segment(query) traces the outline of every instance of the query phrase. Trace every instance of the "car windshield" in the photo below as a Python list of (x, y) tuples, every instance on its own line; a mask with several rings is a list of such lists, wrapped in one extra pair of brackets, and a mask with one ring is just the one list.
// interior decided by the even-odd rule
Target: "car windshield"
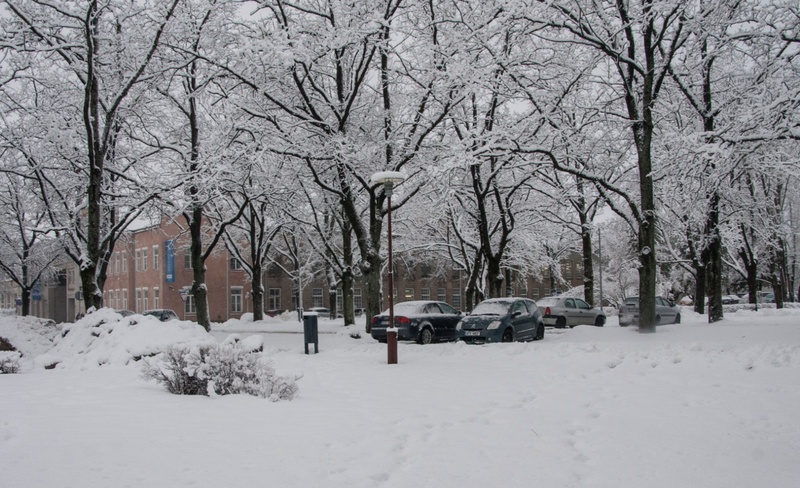
[[(424, 309), (425, 303), (415, 302), (402, 302), (394, 305), (394, 315), (407, 315), (422, 314)], [(386, 309), (381, 315), (389, 315), (389, 309)]]
[(473, 309), (471, 315), (507, 315), (509, 311), (509, 308), (513, 302), (509, 301), (486, 301), (481, 303)]

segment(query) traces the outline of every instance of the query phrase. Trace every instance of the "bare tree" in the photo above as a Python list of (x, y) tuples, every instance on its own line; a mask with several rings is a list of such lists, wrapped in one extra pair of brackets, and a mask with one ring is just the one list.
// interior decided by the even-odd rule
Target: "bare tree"
[(127, 173), (136, 156), (126, 163), (120, 154), (126, 121), (135, 102), (137, 89), (148, 82), (148, 68), (161, 44), (162, 36), (180, 1), (154, 2), (144, 7), (124, 2), (83, 1), (63, 4), (40, 0), (6, 0), (5, 4), (13, 22), (14, 31), (10, 31), (12, 48), (22, 54), (39, 55), (53, 63), (40, 72), (31, 73), (29, 77), (46, 76), (60, 78), (58, 84), (66, 83), (75, 90), (69, 92), (68, 109), (61, 114), (67, 119), (66, 133), (74, 137), (48, 156), (53, 159), (66, 156), (71, 168), (62, 168), (77, 174), (76, 193), (62, 192), (62, 180), (45, 170), (44, 160), (18, 140), (6, 139), (23, 154), (40, 183), (43, 197), (50, 208), (51, 227), (64, 238), (66, 254), (79, 266), (83, 294), (87, 309), (102, 306), (107, 264), (121, 233), (154, 195), (136, 192), (137, 206), (126, 201), (127, 209), (120, 212), (121, 189), (115, 187), (118, 182), (134, 183)]

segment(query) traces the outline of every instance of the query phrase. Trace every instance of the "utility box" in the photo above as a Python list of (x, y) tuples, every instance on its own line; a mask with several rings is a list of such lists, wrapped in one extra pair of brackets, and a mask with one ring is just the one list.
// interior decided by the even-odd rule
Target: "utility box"
[(312, 312), (308, 312), (303, 315), (304, 333), (305, 354), (309, 354), (309, 344), (314, 343), (314, 354), (318, 353), (318, 318), (317, 313)]

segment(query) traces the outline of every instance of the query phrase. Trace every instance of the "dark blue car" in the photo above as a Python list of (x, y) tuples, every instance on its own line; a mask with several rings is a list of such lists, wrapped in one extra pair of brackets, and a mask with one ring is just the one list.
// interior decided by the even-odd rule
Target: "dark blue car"
[[(462, 318), (461, 313), (447, 303), (435, 301), (409, 301), (399, 303), (394, 306), (394, 323), (397, 330), (398, 340), (415, 341), (421, 344), (427, 344), (439, 341), (456, 341), (456, 325)], [(379, 315), (372, 317), (370, 333), (373, 338), (381, 342), (386, 342), (387, 338), (386, 330), (389, 324), (389, 313), (388, 309)]]
[(491, 299), (481, 302), (468, 316), (463, 318), (457, 327), (460, 340), (471, 343), (526, 341), (541, 340), (544, 336), (545, 328), (542, 316), (535, 302), (526, 298), (509, 297)]

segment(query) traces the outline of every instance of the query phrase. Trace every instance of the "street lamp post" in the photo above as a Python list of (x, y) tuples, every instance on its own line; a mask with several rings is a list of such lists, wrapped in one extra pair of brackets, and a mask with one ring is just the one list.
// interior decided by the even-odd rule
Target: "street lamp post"
[(371, 183), (384, 185), (384, 193), (387, 198), (387, 222), (388, 244), (388, 267), (389, 279), (388, 284), (389, 306), (389, 326), (387, 329), (387, 348), (388, 364), (397, 364), (397, 329), (394, 322), (394, 286), (393, 263), (392, 240), (391, 201), (394, 185), (403, 182), (406, 178), (405, 174), (399, 172), (389, 171), (372, 174)]

